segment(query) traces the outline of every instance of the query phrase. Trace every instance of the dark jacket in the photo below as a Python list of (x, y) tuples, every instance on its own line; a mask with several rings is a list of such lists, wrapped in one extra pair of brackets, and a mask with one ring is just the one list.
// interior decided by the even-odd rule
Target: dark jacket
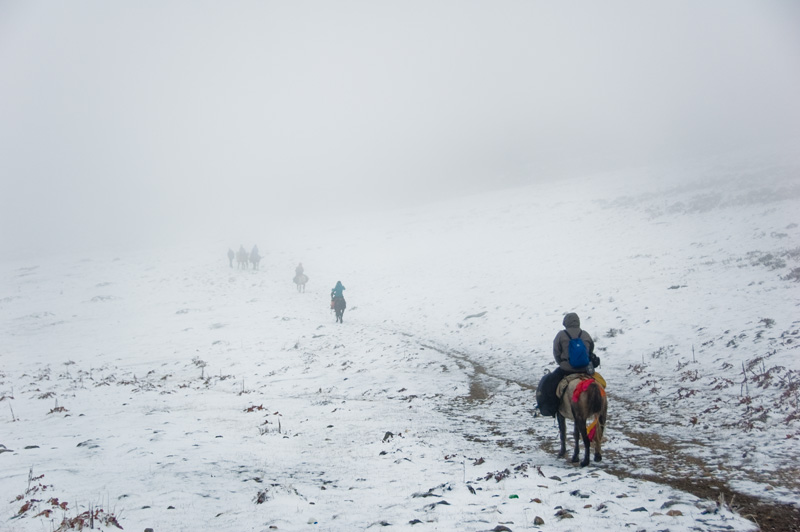
[(563, 324), (566, 330), (559, 331), (554, 340), (553, 347), (553, 354), (556, 362), (562, 370), (568, 373), (585, 372), (593, 373), (594, 368), (591, 361), (589, 365), (581, 368), (574, 368), (570, 365), (568, 348), (570, 340), (570, 336), (574, 339), (580, 335), (588, 350), (591, 359), (594, 352), (594, 343), (591, 337), (587, 332), (580, 329), (580, 319), (576, 313), (569, 313), (564, 317)]

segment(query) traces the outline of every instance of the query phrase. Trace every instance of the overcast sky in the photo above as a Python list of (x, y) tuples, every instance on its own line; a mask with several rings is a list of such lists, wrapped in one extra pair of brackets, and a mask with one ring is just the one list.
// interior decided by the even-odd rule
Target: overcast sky
[(800, 136), (800, 1), (583, 2), (488, 1), (181, 1), (169, 0), (40, 2), (0, 0), (0, 229), (6, 251), (21, 242), (60, 243), (139, 239), (186, 229), (224, 228), (234, 238), (239, 226), (279, 214), (286, 224), (337, 203), (353, 211), (603, 170), (657, 163)]

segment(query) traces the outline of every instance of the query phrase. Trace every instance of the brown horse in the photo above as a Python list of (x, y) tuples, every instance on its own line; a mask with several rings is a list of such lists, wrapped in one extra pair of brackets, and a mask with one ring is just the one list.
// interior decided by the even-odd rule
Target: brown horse
[(332, 307), (335, 311), (336, 321), (339, 323), (343, 323), (343, 314), (346, 308), (346, 302), (344, 297), (339, 296), (333, 298), (332, 303)]
[[(606, 423), (607, 409), (607, 398), (604, 390), (597, 381), (587, 375), (569, 380), (564, 390), (557, 415), (561, 444), (559, 458), (564, 457), (566, 453), (566, 419), (574, 420), (574, 427), (573, 432), (575, 444), (574, 452), (571, 462), (578, 462), (580, 453), (580, 440), (583, 440), (585, 448), (585, 455), (580, 464), (582, 468), (589, 464), (590, 443), (593, 442), (595, 446), (594, 458), (595, 462), (601, 461), (601, 444)], [(595, 415), (594, 432), (591, 437), (587, 431), (586, 420)], [(559, 386), (560, 391), (563, 386)]]

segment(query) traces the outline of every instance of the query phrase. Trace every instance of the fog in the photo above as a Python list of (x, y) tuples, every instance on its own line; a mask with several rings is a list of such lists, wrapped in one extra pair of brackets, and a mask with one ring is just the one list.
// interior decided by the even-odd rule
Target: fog
[(800, 5), (795, 2), (551, 2), (513, 1), (293, 2), (108, 1), (38, 2), (0, 0), (0, 217), (3, 251), (140, 243), (207, 233), (226, 236), (237, 246), (241, 234), (285, 232), (301, 218), (386, 209), (435, 199), (595, 172), (657, 164), (785, 141), (800, 136)]

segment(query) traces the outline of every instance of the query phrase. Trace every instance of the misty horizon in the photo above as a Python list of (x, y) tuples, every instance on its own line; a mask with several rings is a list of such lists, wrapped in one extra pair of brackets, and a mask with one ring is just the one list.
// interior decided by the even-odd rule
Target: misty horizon
[(0, 1), (0, 173), (3, 185), (2, 219), (5, 252), (36, 242), (47, 248), (106, 244), (113, 241), (147, 241), (166, 234), (183, 235), (212, 230), (235, 235), (269, 222), (272, 232), (306, 217), (385, 209), (466, 194), (618, 169), (674, 163), (706, 155), (785, 143), (800, 137), (800, 7), (790, 2), (631, 3), (556, 5), (515, 1), (491, 5), (478, 2), (388, 3), (339, 2), (198, 4), (190, 2), (111, 4), (95, 1), (67, 4), (37, 4)]

